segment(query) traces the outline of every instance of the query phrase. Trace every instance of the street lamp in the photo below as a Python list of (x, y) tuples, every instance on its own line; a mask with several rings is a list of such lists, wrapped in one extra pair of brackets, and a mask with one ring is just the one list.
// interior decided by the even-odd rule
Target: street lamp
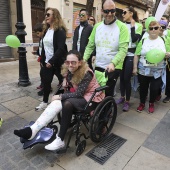
[[(18, 85), (26, 87), (25, 86), (31, 85), (30, 84), (28, 73), (28, 69), (27, 65), (26, 54), (27, 52), (25, 47), (20, 47), (18, 48), (19, 58), (19, 80)], [(16, 0), (17, 16), (17, 22), (15, 26), (17, 29), (16, 33), (15, 33), (19, 39), (21, 43), (25, 43), (25, 35), (27, 35), (27, 34), (24, 29), (26, 28), (26, 27), (23, 22), (23, 17), (22, 4), (22, 0)]]

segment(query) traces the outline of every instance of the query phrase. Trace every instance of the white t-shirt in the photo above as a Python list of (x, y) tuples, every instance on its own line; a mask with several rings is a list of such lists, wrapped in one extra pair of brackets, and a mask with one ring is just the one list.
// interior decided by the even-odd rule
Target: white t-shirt
[(41, 56), (42, 48), (42, 38), (39, 43), (39, 56)]
[(79, 31), (79, 35), (77, 43), (77, 50), (80, 51), (80, 42), (82, 31), (84, 27), (83, 28), (80, 24)]
[(117, 53), (119, 46), (119, 40), (120, 30), (116, 23), (114, 23), (110, 25), (106, 25), (103, 23), (96, 28), (95, 42), (96, 46), (96, 65), (97, 67), (106, 68), (111, 62), (114, 57)]
[(52, 29), (48, 29), (48, 31), (46, 33), (44, 38), (43, 39), (44, 47), (46, 58), (45, 63), (49, 63), (47, 62), (53, 57), (54, 53), (53, 40), (54, 30)]
[[(156, 64), (149, 63), (146, 59), (146, 55), (150, 50), (155, 49), (161, 50), (165, 53), (166, 52), (166, 48), (163, 40), (161, 37), (158, 37), (158, 38), (154, 40), (149, 40), (151, 39), (147, 38), (143, 41), (143, 45), (141, 42), (140, 45), (137, 47), (142, 50), (139, 51), (139, 52), (141, 56), (140, 55), (139, 64), (139, 74), (144, 75), (150, 76), (154, 76), (156, 78), (160, 77), (162, 74), (163, 68), (162, 70), (163, 66), (164, 68), (165, 62), (163, 59), (160, 63)], [(142, 48), (140, 47), (141, 45), (142, 47)], [(137, 49), (136, 51), (138, 51)]]

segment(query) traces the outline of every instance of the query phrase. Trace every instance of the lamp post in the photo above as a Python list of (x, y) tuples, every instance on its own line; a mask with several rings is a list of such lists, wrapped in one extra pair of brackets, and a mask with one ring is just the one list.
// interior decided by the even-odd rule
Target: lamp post
[[(26, 54), (27, 52), (25, 47), (20, 47), (18, 48), (19, 58), (19, 80), (18, 85), (26, 87), (25, 86), (31, 85), (30, 84), (28, 73), (28, 69), (27, 65)], [(17, 16), (17, 22), (15, 26), (17, 29), (16, 33), (15, 33), (19, 39), (21, 43), (25, 43), (25, 35), (27, 35), (27, 34), (24, 29), (26, 28), (26, 27), (23, 22), (23, 17), (22, 4), (22, 0), (16, 0)]]

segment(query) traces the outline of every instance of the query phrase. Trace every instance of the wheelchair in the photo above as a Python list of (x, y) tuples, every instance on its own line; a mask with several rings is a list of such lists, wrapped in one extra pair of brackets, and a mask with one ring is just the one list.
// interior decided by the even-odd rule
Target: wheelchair
[[(70, 130), (67, 142), (66, 143), (65, 147), (56, 151), (52, 151), (58, 154), (63, 153), (65, 153), (69, 147), (70, 139), (71, 141), (72, 136), (75, 136), (76, 138), (75, 142), (76, 150), (75, 152), (77, 156), (81, 155), (85, 149), (86, 145), (86, 139), (90, 138), (93, 142), (98, 143), (105, 139), (111, 131), (114, 125), (117, 115), (117, 106), (113, 97), (109, 96), (105, 97), (100, 103), (94, 103), (92, 100), (96, 93), (104, 90), (108, 87), (107, 86), (103, 86), (96, 89), (90, 99), (87, 103), (83, 111), (75, 111), (72, 118), (70, 125)], [(20, 137), (20, 141), (23, 145), (23, 149), (31, 148), (38, 143), (45, 144), (51, 143), (55, 138), (58, 129), (55, 123), (59, 122), (60, 123), (61, 122), (62, 112), (57, 115), (58, 119), (59, 120), (50, 122), (47, 126), (41, 129), (32, 140), (28, 140), (21, 138)], [(80, 132), (80, 128), (83, 124), (86, 129), (87, 129), (88, 133), (88, 134), (83, 133), (85, 132)], [(32, 126), (31, 125), (35, 122), (30, 122), (30, 124), (24, 127)]]

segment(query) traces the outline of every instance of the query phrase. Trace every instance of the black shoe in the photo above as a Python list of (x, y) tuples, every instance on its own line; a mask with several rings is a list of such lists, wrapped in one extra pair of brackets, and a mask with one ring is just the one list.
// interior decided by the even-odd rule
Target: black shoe
[(165, 97), (163, 100), (164, 103), (166, 103), (170, 102), (170, 97)]
[(41, 91), (37, 92), (38, 96), (43, 96), (44, 92), (43, 90), (39, 90)]

